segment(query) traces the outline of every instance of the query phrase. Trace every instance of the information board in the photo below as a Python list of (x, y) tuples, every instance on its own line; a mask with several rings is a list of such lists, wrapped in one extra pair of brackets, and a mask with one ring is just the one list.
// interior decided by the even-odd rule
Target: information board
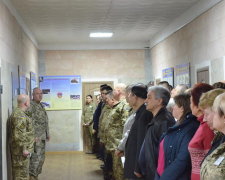
[(71, 76), (42, 76), (39, 78), (40, 84), (40, 88), (42, 89), (43, 93), (43, 98), (42, 103), (46, 109), (47, 110), (56, 110), (77, 109), (81, 109), (82, 107), (82, 102), (81, 98), (82, 88), (81, 77), (82, 76), (78, 75)]
[(188, 86), (189, 88), (190, 86), (190, 63), (188, 63), (184, 64), (176, 65), (174, 69), (175, 73), (175, 86), (180, 84), (184, 84)]
[(163, 73), (162, 78), (163, 76), (163, 81), (167, 81), (169, 84), (173, 86), (174, 84), (174, 68), (170, 67), (172, 68), (167, 68), (162, 70), (162, 75)]

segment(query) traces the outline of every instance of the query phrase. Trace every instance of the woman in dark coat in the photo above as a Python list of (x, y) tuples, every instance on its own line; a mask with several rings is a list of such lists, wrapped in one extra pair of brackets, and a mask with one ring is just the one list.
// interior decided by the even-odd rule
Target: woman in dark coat
[(188, 149), (188, 145), (199, 126), (199, 122), (195, 119), (197, 118), (191, 114), (190, 103), (190, 96), (186, 94), (181, 94), (174, 97), (175, 105), (173, 109), (173, 116), (177, 119), (177, 123), (173, 127), (169, 128), (167, 132), (163, 135), (160, 144), (158, 162), (157, 172), (156, 173), (155, 180), (168, 180), (168, 176), (170, 180), (189, 180), (191, 175), (191, 161)]

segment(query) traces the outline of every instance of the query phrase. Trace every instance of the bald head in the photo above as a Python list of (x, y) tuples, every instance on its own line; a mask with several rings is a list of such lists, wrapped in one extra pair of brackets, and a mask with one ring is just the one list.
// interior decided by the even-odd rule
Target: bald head
[(117, 84), (116, 84), (114, 89), (113, 92), (116, 100), (118, 100), (118, 101), (124, 98), (125, 98), (126, 85), (123, 83), (119, 83)]
[(30, 104), (30, 100), (28, 95), (22, 94), (18, 96), (17, 99), (18, 107), (24, 110), (27, 110), (25, 109), (29, 108)]

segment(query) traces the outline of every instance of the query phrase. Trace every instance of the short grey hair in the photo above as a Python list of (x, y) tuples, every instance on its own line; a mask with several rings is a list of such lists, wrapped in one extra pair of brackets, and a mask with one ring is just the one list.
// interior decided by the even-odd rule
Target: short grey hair
[(148, 88), (148, 92), (153, 92), (155, 94), (155, 98), (158, 99), (162, 99), (162, 104), (163, 106), (167, 106), (167, 105), (169, 101), (171, 96), (170, 97), (170, 93), (169, 90), (164, 87), (160, 86), (153, 86)]

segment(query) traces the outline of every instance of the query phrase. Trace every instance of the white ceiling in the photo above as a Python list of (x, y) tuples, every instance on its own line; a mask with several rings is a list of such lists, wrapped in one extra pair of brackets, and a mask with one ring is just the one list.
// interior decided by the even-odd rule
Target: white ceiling
[[(152, 37), (171, 23), (176, 18), (182, 14), (188, 9), (200, 1), (198, 0), (10, 0), (13, 6), (21, 17), (28, 28), (34, 36), (40, 49), (66, 47), (72, 46), (77, 47), (79, 46), (89, 50), (89, 47), (101, 47), (106, 49), (115, 47), (122, 48), (123, 45), (136, 44), (137, 47), (142, 48), (149, 45), (149, 41)], [(113, 32), (114, 34), (113, 38), (109, 39), (89, 39), (89, 32), (100, 32)]]

